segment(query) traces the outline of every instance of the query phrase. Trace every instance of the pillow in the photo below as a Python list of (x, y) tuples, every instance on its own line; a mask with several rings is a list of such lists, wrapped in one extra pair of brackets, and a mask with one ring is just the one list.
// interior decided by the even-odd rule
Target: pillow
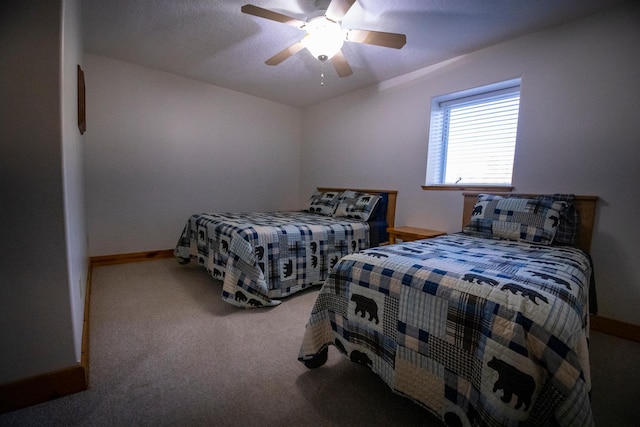
[(379, 194), (380, 198), (373, 211), (370, 216), (368, 221), (384, 221), (386, 224), (387, 215), (388, 197), (388, 193), (383, 192)]
[(513, 197), (505, 198), (499, 196), (482, 194), (478, 196), (478, 200), (474, 207), (470, 224), (465, 227), (463, 231), (470, 234), (478, 234), (486, 236), (512, 240), (517, 240), (548, 245), (553, 241), (557, 231), (562, 211), (566, 208), (567, 203), (563, 201), (556, 201), (545, 199), (533, 199)]
[(340, 198), (341, 192), (331, 191), (324, 192), (316, 191), (311, 197), (309, 201), (309, 206), (306, 210), (312, 213), (316, 213), (327, 216), (332, 216), (338, 205)]
[(333, 216), (338, 217), (344, 217), (358, 219), (365, 221), (368, 221), (378, 202), (382, 198), (378, 195), (358, 192), (350, 190), (346, 190), (342, 195), (337, 208)]
[(579, 228), (579, 215), (577, 210), (573, 204), (575, 198), (574, 194), (555, 194), (551, 195), (542, 195), (535, 198), (540, 200), (553, 201), (562, 201), (567, 202), (566, 208), (560, 212), (560, 222), (553, 242), (562, 245), (574, 245), (575, 243)]

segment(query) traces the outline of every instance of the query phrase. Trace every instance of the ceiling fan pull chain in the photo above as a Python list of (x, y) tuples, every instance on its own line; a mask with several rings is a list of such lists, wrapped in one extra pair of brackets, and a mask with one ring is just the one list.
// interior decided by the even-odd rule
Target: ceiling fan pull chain
[(319, 55), (318, 58), (321, 62), (321, 76), (320, 74), (321, 80), (321, 86), (324, 86), (324, 71), (325, 63), (328, 58), (326, 55)]

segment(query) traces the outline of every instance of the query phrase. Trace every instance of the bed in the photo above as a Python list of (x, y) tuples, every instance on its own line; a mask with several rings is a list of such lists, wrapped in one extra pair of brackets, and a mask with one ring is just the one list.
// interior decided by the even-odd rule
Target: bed
[(342, 256), (385, 243), (389, 239), (385, 229), (394, 225), (397, 191), (388, 190), (351, 189), (319, 187), (310, 198), (305, 210), (281, 212), (217, 213), (194, 214), (187, 220), (173, 254), (183, 265), (195, 259), (198, 264), (207, 269), (214, 279), (223, 281), (222, 298), (227, 302), (238, 307), (253, 308), (279, 305), (282, 298), (312, 286), (324, 284), (330, 270)]
[(316, 368), (326, 363), (328, 347), (332, 346), (352, 361), (362, 364), (381, 377), (394, 392), (409, 398), (426, 408), (447, 425), (592, 425), (588, 344), (589, 298), (593, 269), (588, 254), (593, 227), (597, 197), (565, 195), (484, 195), (464, 193), (463, 232), (428, 239), (373, 248), (343, 257), (333, 269), (320, 291), (308, 321), (298, 357), (309, 368)]

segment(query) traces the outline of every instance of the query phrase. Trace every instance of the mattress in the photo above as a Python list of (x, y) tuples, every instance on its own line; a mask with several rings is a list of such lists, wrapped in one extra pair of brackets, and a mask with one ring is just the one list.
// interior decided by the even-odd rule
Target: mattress
[(370, 247), (370, 225), (366, 221), (332, 217), (301, 211), (254, 213), (207, 213), (192, 215), (185, 225), (174, 252), (175, 256), (184, 263), (194, 259), (209, 271), (213, 277), (223, 281), (222, 296), (224, 300), (236, 306), (250, 308), (279, 305), (281, 298), (311, 286), (322, 284), (328, 276), (330, 269), (344, 256)]
[(545, 425), (550, 424), (587, 426), (593, 424), (589, 395), (591, 385), (588, 350), (588, 295), (592, 267), (589, 257), (579, 249), (490, 239), (460, 234), (373, 248), (346, 256), (335, 266), (322, 288), (310, 315), (298, 358), (309, 367), (318, 367), (325, 361), (328, 347), (332, 346), (352, 360), (366, 366), (382, 378), (395, 393), (408, 397), (451, 425)]

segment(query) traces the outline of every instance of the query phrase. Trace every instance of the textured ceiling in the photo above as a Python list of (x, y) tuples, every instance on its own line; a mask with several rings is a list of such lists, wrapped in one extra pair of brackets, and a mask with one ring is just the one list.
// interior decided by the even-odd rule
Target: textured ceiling
[(351, 77), (339, 78), (331, 63), (327, 62), (324, 67), (324, 85), (319, 84), (322, 64), (304, 49), (276, 66), (267, 66), (264, 61), (302, 38), (305, 31), (288, 25), (241, 13), (241, 6), (248, 3), (302, 20), (318, 13), (316, 0), (81, 0), (85, 50), (92, 53), (164, 71), (297, 107), (303, 107), (503, 41), (573, 20), (627, 2), (619, 0), (357, 0), (342, 20), (343, 28), (363, 29), (406, 34), (407, 42), (401, 50), (346, 42), (342, 50), (353, 71)]

